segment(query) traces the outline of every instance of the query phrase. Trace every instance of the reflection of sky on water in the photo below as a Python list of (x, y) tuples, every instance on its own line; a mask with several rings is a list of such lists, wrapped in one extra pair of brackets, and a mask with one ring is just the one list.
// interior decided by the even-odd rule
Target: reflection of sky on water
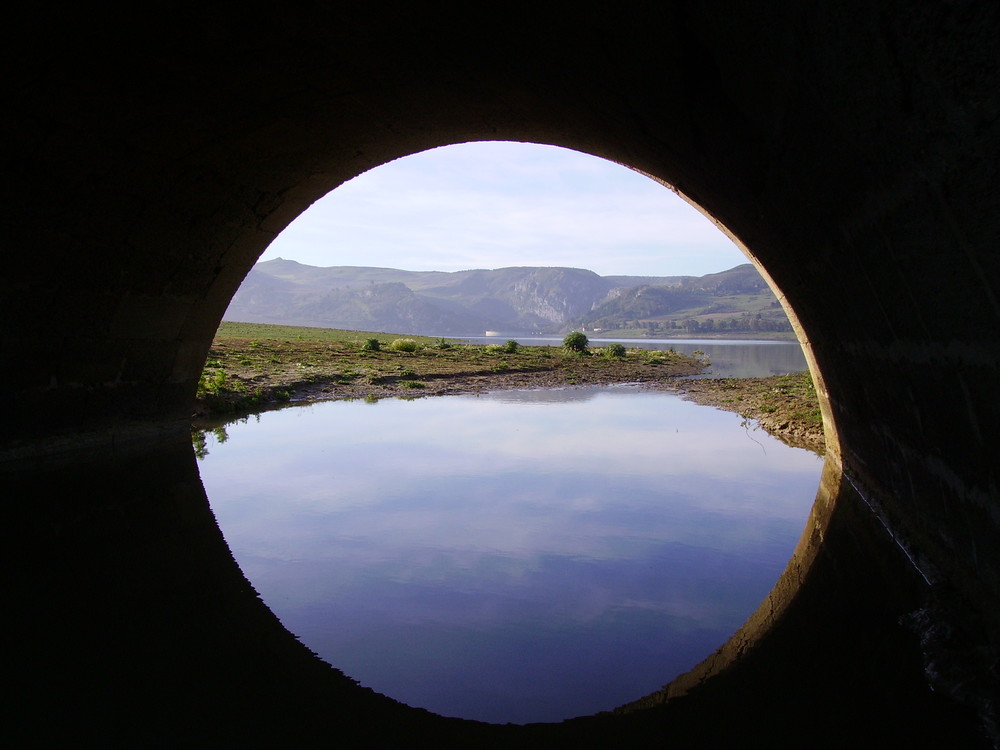
[(312, 649), (362, 683), (406, 702), (447, 714), (496, 721), (554, 720), (612, 707), (652, 691), (714, 650), (752, 611), (780, 573), (801, 531), (818, 482), (821, 463), (813, 454), (788, 448), (759, 431), (747, 433), (736, 415), (684, 402), (673, 395), (617, 386), (539, 393), (510, 393), (400, 401), (329, 403), (265, 413), (258, 423), (231, 426), (226, 444), (212, 446), (201, 471), (214, 511), (239, 563), (269, 606)]

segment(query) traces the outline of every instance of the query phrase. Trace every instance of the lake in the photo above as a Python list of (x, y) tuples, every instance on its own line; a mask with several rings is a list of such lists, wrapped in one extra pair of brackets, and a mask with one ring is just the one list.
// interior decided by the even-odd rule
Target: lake
[(209, 440), (200, 468), (210, 503), (237, 562), (270, 608), (305, 645), (360, 683), (405, 703), (446, 715), (495, 722), (554, 721), (616, 707), (654, 691), (719, 647), (758, 605), (781, 573), (801, 533), (819, 482), (822, 459), (747, 428), (738, 415), (688, 403), (673, 394), (613, 385), (404, 400), (328, 402), (273, 411), (233, 424)]
[[(590, 337), (591, 348), (597, 348), (613, 342), (621, 343), (630, 348), (661, 350), (672, 349), (685, 355), (700, 351), (707, 355), (711, 363), (709, 370), (702, 377), (765, 377), (793, 372), (802, 372), (808, 368), (801, 346), (795, 341), (754, 340), (742, 339), (635, 339)], [(563, 338), (553, 337), (511, 337), (524, 345), (560, 345)], [(476, 337), (462, 340), (483, 344), (503, 342), (505, 337)]]

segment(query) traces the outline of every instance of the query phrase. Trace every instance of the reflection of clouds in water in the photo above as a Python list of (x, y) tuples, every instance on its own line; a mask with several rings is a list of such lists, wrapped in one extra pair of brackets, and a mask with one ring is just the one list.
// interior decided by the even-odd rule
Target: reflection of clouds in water
[[(543, 409), (523, 408), (499, 398), (445, 398), (379, 404), (333, 403), (315, 405), (306, 411), (286, 410), (263, 422), (234, 430), (245, 458), (223, 445), (202, 467), (210, 497), (228, 537), (239, 538), (247, 552), (282, 559), (330, 559), (342, 554), (344, 540), (365, 540), (367, 547), (350, 551), (351, 560), (381, 560), (393, 546), (489, 550), (525, 559), (544, 553), (612, 558), (634, 554), (644, 540), (692, 540), (707, 547), (727, 549), (739, 540), (771, 538), (785, 522), (801, 528), (804, 506), (814, 493), (820, 464), (812, 454), (789, 449), (773, 440), (766, 455), (733, 424), (733, 415), (687, 403), (672, 395), (624, 389), (578, 389), (590, 392), (591, 401), (553, 403)], [(293, 443), (278, 450), (268, 438), (270, 431)], [(683, 425), (683, 431), (661, 433), (663, 423)]]
[[(555, 466), (567, 466), (577, 469), (591, 459), (615, 464), (616, 470), (653, 476), (666, 471), (677, 474), (680, 468), (705, 465), (716, 475), (729, 468), (731, 473), (741, 473), (747, 463), (760, 464), (761, 446), (749, 440), (744, 431), (731, 429), (741, 421), (737, 415), (683, 401), (674, 395), (637, 390), (619, 392), (612, 390), (599, 393), (593, 401), (573, 407), (546, 410), (542, 419), (526, 420), (522, 411), (511, 412), (509, 405), (481, 400), (470, 425), (462, 425), (464, 444), (454, 445), (465, 459), (479, 460), (478, 468), (489, 470), (491, 461), (498, 461), (509, 455), (519, 459), (530, 458)], [(443, 413), (431, 416), (443, 428), (436, 434), (449, 435), (444, 427), (462, 416)], [(778, 443), (764, 433), (759, 433), (763, 443)]]
[[(614, 615), (615, 610), (635, 609), (687, 621), (700, 627), (735, 627), (761, 599), (760, 568), (750, 569), (733, 555), (709, 554), (679, 545), (661, 545), (631, 559), (594, 560), (548, 555), (519, 560), (495, 554), (407, 550), (397, 557), (383, 560), (347, 559), (290, 562), (248, 557), (244, 570), (269, 602), (276, 597), (286, 610), (306, 609), (320, 603), (329, 611), (343, 611), (343, 618), (354, 617), (349, 610), (390, 613), (411, 622), (438, 622), (451, 626), (488, 628), (527, 616), (587, 622)], [(765, 571), (772, 582), (781, 570), (775, 565)], [(657, 575), (648, 574), (655, 567)]]
[[(728, 415), (666, 394), (624, 389), (590, 389), (586, 400), (529, 403), (490, 397), (449, 397), (377, 404), (331, 403), (264, 414), (259, 424), (233, 425), (226, 445), (215, 446), (201, 466), (206, 491), (235, 557), (266, 603), (309, 647), (365, 684), (402, 700), (425, 701), (434, 710), (506, 721), (519, 713), (475, 692), (480, 684), (509, 682), (516, 703), (530, 681), (536, 703), (552, 713), (518, 719), (546, 720), (606, 708), (652, 690), (717, 647), (757, 605), (780, 573), (801, 530), (822, 466), (812, 454), (769, 443), (765, 455)], [(592, 690), (557, 707), (552, 700), (588, 683)], [(520, 659), (530, 674), (545, 673), (554, 683), (528, 678), (511, 666)], [(430, 702), (428, 684), (442, 692)], [(586, 678), (605, 666), (598, 681)]]
[(538, 405), (575, 402), (575, 403), (591, 401), (614, 387), (572, 387), (533, 389), (500, 391), (479, 396), (480, 400), (509, 404)]
[[(376, 409), (353, 403), (330, 403), (313, 406), (309, 421), (286, 410), (269, 416), (268, 424), (252, 425), (236, 434), (240, 452), (221, 445), (202, 468), (205, 476), (226, 471), (226, 492), (269, 490), (289, 503), (316, 505), (318, 512), (382, 503), (410, 494), (413, 483), (435, 483), (446, 477), (477, 477), (483, 482), (505, 482), (526, 471), (545, 477), (588, 478), (588, 482), (577, 482), (576, 493), (565, 492), (546, 501), (561, 504), (591, 503), (605, 491), (575, 494), (590, 483), (598, 487), (610, 472), (616, 480), (646, 478), (662, 488), (698, 496), (701, 503), (719, 502), (722, 509), (741, 502), (738, 494), (704, 493), (705, 478), (736, 481), (745, 488), (754, 484), (761, 471), (813, 478), (818, 472), (818, 458), (804, 451), (791, 451), (759, 430), (748, 436), (735, 415), (683, 401), (669, 394), (637, 393), (605, 395), (587, 403), (526, 410), (495, 399), (451, 397), (379, 404)], [(298, 442), (291, 448), (286, 442), (294, 435)], [(222, 498), (212, 492), (213, 504)], [(535, 502), (547, 502), (535, 493)]]

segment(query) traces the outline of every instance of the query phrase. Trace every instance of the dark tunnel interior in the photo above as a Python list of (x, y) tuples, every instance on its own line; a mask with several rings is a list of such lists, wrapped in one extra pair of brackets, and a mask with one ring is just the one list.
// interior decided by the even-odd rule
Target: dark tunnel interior
[[(8, 20), (3, 57), (3, 387), (9, 397), (0, 462), (8, 508), (8, 698), (3, 733), (10, 747), (278, 747), (419, 745), (441, 747), (725, 747), (754, 742), (773, 747), (997, 747), (1000, 742), (1000, 503), (997, 486), (1000, 361), (1000, 9), (984, 2), (809, 4), (669, 1), (655, 4), (447, 8), (307, 4), (255, 13), (214, 2), (154, 18), (87, 7), (59, 12), (21, 9)], [(233, 293), (270, 241), (312, 202), (363, 171), (429, 147), (479, 140), (527, 141), (573, 148), (635, 168), (676, 189), (726, 230), (773, 283), (794, 322), (820, 393), (827, 433), (827, 460), (812, 516), (786, 572), (758, 611), (730, 641), (690, 673), (620, 710), (550, 725), (498, 726), (435, 716), (365, 690), (308, 651), (264, 606), (235, 563), (209, 509), (188, 436), (195, 386), (214, 332)]]

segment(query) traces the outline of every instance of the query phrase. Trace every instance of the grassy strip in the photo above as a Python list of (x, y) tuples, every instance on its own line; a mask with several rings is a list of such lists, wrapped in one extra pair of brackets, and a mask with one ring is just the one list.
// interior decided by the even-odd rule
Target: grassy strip
[(196, 420), (257, 411), (286, 401), (359, 398), (372, 399), (396, 396), (435, 395), (505, 389), (625, 382), (661, 382), (668, 378), (699, 373), (705, 368), (704, 360), (671, 352), (629, 349), (617, 344), (580, 353), (557, 346), (519, 346), (513, 341), (483, 345), (468, 345), (445, 339), (384, 333), (223, 322), (212, 345), (199, 384)]
[[(369, 338), (396, 339), (402, 336), (380, 332), (373, 332), (255, 323), (232, 322), (223, 321), (216, 334), (216, 339), (223, 339), (255, 341), (272, 340), (291, 342), (302, 341), (317, 343), (357, 343)], [(406, 335), (408, 337), (425, 344), (433, 343), (441, 340), (428, 337)]]

